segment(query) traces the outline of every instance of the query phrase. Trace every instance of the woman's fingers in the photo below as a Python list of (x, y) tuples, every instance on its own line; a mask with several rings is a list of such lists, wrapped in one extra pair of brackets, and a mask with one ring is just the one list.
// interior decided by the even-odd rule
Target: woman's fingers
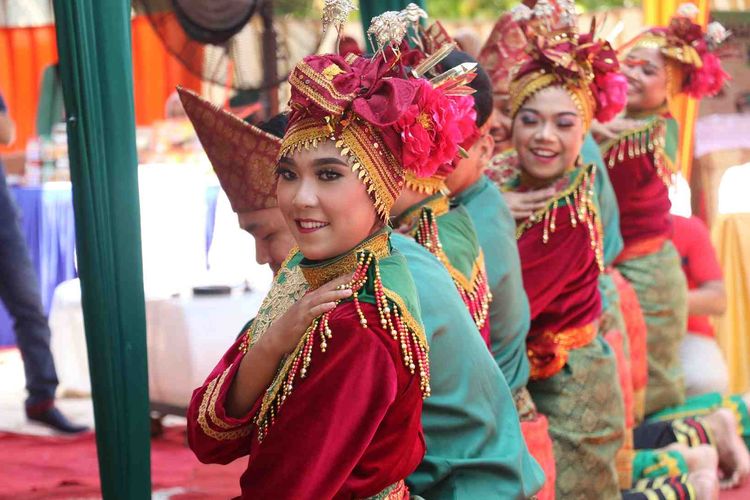
[(346, 285), (351, 281), (353, 277), (353, 273), (350, 273), (335, 279), (323, 285), (314, 292), (312, 293), (324, 292), (334, 290), (339, 287)]
[(309, 310), (310, 322), (321, 315), (332, 310), (337, 306), (337, 302), (323, 302), (325, 303), (315, 305)]
[(311, 307), (313, 307), (323, 303), (330, 302), (335, 302), (349, 297), (353, 294), (352, 290), (347, 288), (342, 290), (331, 290), (318, 293), (310, 297), (310, 303)]

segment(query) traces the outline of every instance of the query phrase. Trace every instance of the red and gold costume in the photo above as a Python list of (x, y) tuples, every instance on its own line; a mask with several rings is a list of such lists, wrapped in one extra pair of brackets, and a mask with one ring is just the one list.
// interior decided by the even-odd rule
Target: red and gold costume
[[(518, 222), (516, 232), (524, 282), (531, 309), (531, 327), (526, 341), (531, 367), (531, 380), (527, 386), (540, 412), (547, 416), (554, 445), (556, 476), (555, 490), (558, 498), (580, 497), (603, 498), (618, 495), (619, 488), (615, 466), (615, 456), (623, 441), (624, 421), (622, 398), (619, 392), (614, 357), (607, 344), (597, 335), (601, 311), (598, 277), (603, 267), (602, 232), (594, 183), (597, 168), (587, 165), (571, 165), (553, 184), (557, 191), (543, 207), (527, 219)], [(625, 85), (614, 52), (607, 44), (594, 40), (592, 33), (578, 34), (574, 27), (573, 6), (565, 2), (538, 2), (534, 10), (519, 8), (512, 14), (526, 25), (521, 30), (527, 40), (527, 58), (521, 61), (509, 86), (509, 109), (514, 118), (526, 101), (543, 89), (554, 86), (567, 90), (586, 128), (593, 118), (606, 121), (619, 111), (624, 103), (612, 97)], [(529, 191), (522, 181), (522, 167), (516, 153), (512, 151), (495, 158), (488, 174), (504, 190)], [(504, 47), (517, 45), (512, 37), (519, 31), (508, 31), (497, 42)]]
[[(686, 328), (687, 290), (678, 255), (671, 242), (671, 224), (668, 191), (672, 176), (677, 170), (678, 131), (676, 122), (669, 113), (669, 104), (675, 96), (685, 93), (697, 99), (720, 91), (726, 77), (717, 57), (713, 52), (726, 37), (726, 32), (715, 22), (706, 31), (692, 20), (697, 12), (693, 4), (683, 4), (666, 28), (653, 28), (641, 34), (624, 48), (645, 48), (658, 50), (665, 62), (667, 101), (658, 109), (628, 113), (628, 117), (640, 120), (642, 124), (601, 145), (620, 210), (620, 227), (625, 247), (614, 264), (636, 291), (647, 329), (648, 380), (645, 401), (645, 413), (649, 414), (684, 402), (683, 374), (679, 356), (679, 348)], [(644, 62), (628, 59), (626, 64), (640, 64)]]
[[(390, 233), (386, 228), (375, 233), (345, 254), (315, 263), (294, 250), (276, 278), (258, 314), (200, 387), (194, 392), (188, 413), (189, 443), (202, 462), (226, 463), (249, 454), (248, 467), (241, 480), (243, 498), (409, 498), (403, 480), (416, 468), (426, 451), (420, 423), (422, 398), (430, 395), (427, 347), (413, 281), (402, 255), (391, 254)], [(380, 50), (371, 60), (355, 56), (319, 55), (306, 57), (292, 72), (289, 127), (281, 143), (182, 90), (183, 103), (228, 195), (234, 208), (257, 209), (274, 206), (268, 195), (268, 157), (273, 151), (282, 157), (331, 139), (365, 185), (378, 214), (385, 221), (409, 170), (431, 176), (435, 167), (428, 158), (413, 156), (415, 150), (435, 148), (438, 140), (444, 154), (457, 154), (459, 143), (441, 136), (404, 138), (405, 131), (434, 126), (431, 118), (420, 117), (420, 106), (425, 98), (449, 103), (452, 98), (436, 83), (406, 75), (398, 49), (402, 41), (393, 33), (394, 21), (386, 16), (372, 20)], [(275, 377), (247, 414), (237, 419), (226, 414), (227, 395), (243, 359), (274, 322), (309, 291), (347, 273), (354, 273), (349, 285), (354, 294), (314, 320), (301, 337), (295, 349), (282, 359)]]

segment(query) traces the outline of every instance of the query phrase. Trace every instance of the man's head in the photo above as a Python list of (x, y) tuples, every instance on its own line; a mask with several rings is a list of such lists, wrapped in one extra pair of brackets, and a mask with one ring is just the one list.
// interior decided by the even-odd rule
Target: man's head
[(293, 247), (295, 246), (295, 241), (278, 207), (259, 210), (242, 212), (238, 213), (238, 222), (241, 228), (253, 236), (255, 245), (255, 256), (258, 264), (268, 264), (275, 274), (277, 272)]
[[(268, 264), (275, 274), (278, 270), (290, 251), (295, 245), (295, 241), (278, 207), (264, 209), (241, 211), (237, 213), (239, 226), (254, 237), (256, 260), (258, 264)], [(287, 122), (287, 114), (279, 114), (258, 126), (264, 131), (277, 137), (283, 137)]]

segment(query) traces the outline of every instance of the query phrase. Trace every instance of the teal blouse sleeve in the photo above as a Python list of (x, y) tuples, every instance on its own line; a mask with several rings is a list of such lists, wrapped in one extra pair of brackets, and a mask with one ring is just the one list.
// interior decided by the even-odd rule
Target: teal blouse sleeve
[(430, 350), (431, 382), (432, 394), (424, 403), (422, 421), (427, 447), (426, 455), (419, 467), (407, 480), (411, 492), (429, 499), (525, 498), (535, 493), (544, 482), (543, 472), (526, 448), (512, 397), (504, 377), (483, 342), (448, 273), (436, 258), (410, 238), (394, 234), (392, 240), (394, 249), (404, 255), (415, 282)]

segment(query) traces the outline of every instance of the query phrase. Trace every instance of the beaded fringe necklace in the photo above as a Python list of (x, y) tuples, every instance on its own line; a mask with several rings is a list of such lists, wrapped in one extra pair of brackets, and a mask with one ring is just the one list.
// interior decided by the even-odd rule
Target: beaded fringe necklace
[[(353, 292), (351, 299), (357, 311), (361, 328), (368, 329), (368, 322), (361, 308), (360, 295), (372, 274), (376, 307), (380, 317), (380, 326), (390, 332), (393, 340), (400, 344), (404, 364), (413, 375), (418, 368), (420, 379), (420, 387), (424, 398), (428, 398), (431, 392), (429, 382), (430, 372), (427, 341), (418, 325), (411, 325), (410, 317), (403, 313), (407, 310), (400, 297), (383, 286), (378, 258), (371, 250), (365, 249), (356, 253), (356, 265), (352, 280), (341, 288), (350, 288)], [(303, 379), (307, 376), (312, 360), (315, 344), (317, 338), (321, 352), (325, 352), (333, 335), (328, 321), (335, 309), (323, 314), (314, 320), (303, 335), (294, 351), (286, 358), (276, 377), (264, 395), (261, 407), (254, 419), (254, 423), (258, 428), (258, 440), (263, 440), (286, 399), (292, 394), (295, 381)]]
[(625, 158), (634, 159), (648, 154), (652, 155), (657, 174), (667, 187), (671, 186), (674, 172), (674, 166), (666, 153), (666, 140), (667, 128), (666, 119), (659, 117), (642, 127), (626, 132), (619, 137), (606, 143), (602, 149), (604, 152), (603, 156), (609, 168), (613, 168), (618, 162), (622, 162)]
[(591, 247), (594, 251), (600, 270), (604, 270), (602, 227), (594, 197), (594, 182), (597, 168), (593, 164), (587, 167), (581, 167), (576, 177), (567, 188), (548, 201), (546, 205), (535, 212), (524, 221), (517, 225), (516, 238), (520, 239), (525, 231), (539, 222), (543, 222), (542, 242), (546, 244), (556, 229), (558, 209), (565, 210), (561, 206), (567, 205), (571, 226), (575, 229), (579, 223), (587, 226)]
[(483, 329), (489, 314), (489, 307), (492, 297), (487, 278), (482, 250), (472, 267), (472, 274), (468, 279), (452, 265), (444, 250), (440, 239), (437, 218), (449, 210), (449, 202), (447, 197), (441, 197), (431, 204), (422, 207), (416, 227), (413, 233), (415, 240), (422, 246), (435, 255), (448, 271), (461, 297), (479, 330)]

